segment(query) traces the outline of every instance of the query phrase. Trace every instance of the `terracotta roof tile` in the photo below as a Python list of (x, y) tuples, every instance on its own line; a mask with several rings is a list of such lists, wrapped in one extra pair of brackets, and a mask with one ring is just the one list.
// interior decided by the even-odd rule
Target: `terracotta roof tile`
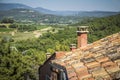
[(68, 74), (68, 78), (72, 79), (72, 78), (77, 76), (78, 75), (74, 72), (72, 72)]
[(102, 63), (102, 67), (107, 67), (116, 66), (116, 64), (114, 62), (110, 61)]
[(93, 77), (100, 77), (105, 78), (103, 77), (107, 75), (108, 76), (109, 76), (107, 72), (106, 72), (104, 68), (100, 68), (98, 69), (93, 71), (92, 73)]
[(120, 71), (120, 68), (117, 66), (113, 66), (115, 67), (111, 67), (107, 68), (109, 67), (105, 68), (108, 73), (110, 74), (115, 72)]
[(82, 80), (95, 80), (92, 76), (91, 78), (86, 78)]
[(63, 51), (59, 52), (56, 52), (56, 59), (60, 58), (64, 56), (65, 56), (65, 52), (61, 52)]
[(94, 54), (94, 56), (95, 58), (104, 57), (104, 55), (99, 53), (98, 53)]
[(54, 63), (61, 65), (66, 69), (69, 80), (112, 80), (115, 75), (116, 78), (120, 78), (120, 33), (117, 33), (102, 39), (95, 42), (91, 44), (88, 44), (88, 46), (77, 49), (71, 52), (65, 52), (63, 56), (62, 54), (61, 57), (57, 59), (53, 60), (53, 64)]
[(120, 59), (116, 60), (114, 61), (120, 68)]
[(83, 80), (94, 80), (94, 77), (93, 79), (92, 74), (89, 74), (84, 76), (80, 79)]
[(80, 73), (77, 73), (79, 80), (83, 80), (81, 79), (88, 75), (90, 74), (86, 71), (84, 71)]
[(100, 63), (99, 63), (95, 61), (90, 63), (84, 64), (90, 69), (95, 67), (99, 67), (100, 65)]
[(98, 61), (100, 63), (105, 62), (111, 60), (107, 57), (103, 57), (101, 58), (97, 58), (96, 61)]
[(74, 70), (72, 66), (66, 66), (67, 71), (69, 71)]
[(73, 77), (69, 78), (69, 80), (78, 80), (78, 78), (76, 77)]
[(83, 66), (85, 67), (79, 68), (77, 68), (75, 69), (76, 73), (80, 73), (80, 74), (84, 72), (88, 73), (87, 67)]
[(89, 57), (85, 58), (83, 58), (80, 60), (86, 64), (94, 61), (96, 60), (94, 59), (96, 58), (92, 57), (87, 58)]

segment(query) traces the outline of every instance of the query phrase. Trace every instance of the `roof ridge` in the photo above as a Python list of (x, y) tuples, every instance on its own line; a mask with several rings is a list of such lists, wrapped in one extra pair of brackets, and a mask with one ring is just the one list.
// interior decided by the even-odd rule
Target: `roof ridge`
[(77, 49), (86, 50), (86, 48), (93, 46), (91, 45), (96, 45), (98, 47), (99, 44), (100, 46), (100, 43), (107, 41), (105, 42), (110, 41), (112, 41), (109, 39), (113, 39), (111, 38), (116, 39), (116, 37), (119, 37), (120, 39), (119, 35), (120, 37), (120, 32), (119, 32), (111, 35), (109, 35), (96, 41), (87, 45), (87, 46), (79, 48)]

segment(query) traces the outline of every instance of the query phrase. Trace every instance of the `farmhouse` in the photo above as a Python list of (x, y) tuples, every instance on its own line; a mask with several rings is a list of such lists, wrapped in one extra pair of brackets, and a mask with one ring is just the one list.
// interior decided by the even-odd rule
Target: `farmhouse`
[(39, 74), (39, 79), (42, 80), (119, 80), (120, 78), (120, 33), (117, 33), (106, 37), (90, 44), (87, 44), (87, 36), (88, 30), (86, 26), (81, 26), (79, 27), (78, 28), (77, 34), (78, 36), (78, 42), (77, 49), (75, 49), (75, 46), (71, 47), (71, 51), (69, 52), (56, 52), (47, 59), (45, 63), (41, 66), (40, 65)]

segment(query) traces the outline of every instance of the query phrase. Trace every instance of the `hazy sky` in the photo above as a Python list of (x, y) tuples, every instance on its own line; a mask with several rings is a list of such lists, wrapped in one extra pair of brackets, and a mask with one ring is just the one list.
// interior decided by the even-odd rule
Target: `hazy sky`
[(104, 11), (120, 11), (120, 0), (0, 0), (0, 3), (20, 3), (33, 7), (41, 7), (52, 10), (57, 10), (61, 11), (64, 10), (79, 11), (77, 10), (82, 11), (80, 10), (85, 11), (93, 11), (97, 10)]

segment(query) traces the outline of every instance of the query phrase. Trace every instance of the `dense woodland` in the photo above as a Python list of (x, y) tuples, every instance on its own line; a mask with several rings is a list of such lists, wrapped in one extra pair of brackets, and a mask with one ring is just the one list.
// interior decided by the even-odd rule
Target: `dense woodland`
[(73, 26), (85, 25), (89, 26), (89, 33), (90, 31), (89, 36), (89, 42), (92, 42), (102, 38), (108, 35), (110, 35), (116, 33), (120, 31), (120, 21), (119, 17), (120, 19), (120, 14), (118, 14), (118, 15), (106, 17), (100, 18), (96, 18), (92, 20), (87, 19), (82, 21), (82, 22), (72, 25)]
[[(7, 37), (5, 36), (0, 38), (0, 80), (24, 80), (27, 78), (29, 78), (33, 80), (38, 80), (38, 70), (39, 66), (43, 64), (43, 63), (46, 59), (46, 53), (50, 53), (52, 54), (56, 51), (69, 51), (69, 45), (73, 43), (78, 44), (76, 43), (77, 37), (76, 30), (77, 26), (85, 25), (89, 26), (89, 32), (88, 39), (89, 43), (91, 43), (104, 37), (111, 34), (116, 33), (120, 31), (120, 14), (118, 15), (108, 17), (100, 18), (96, 18), (92, 20), (90, 19), (86, 19), (79, 23), (61, 27), (61, 26), (56, 25), (52, 26), (53, 28), (53, 32), (49, 32), (44, 34), (40, 37), (36, 39), (31, 39), (19, 41), (14, 41), (12, 37)], [(54, 33), (54, 29), (59, 28), (57, 27), (62, 28), (56, 33)], [(17, 27), (11, 26), (11, 28), (19, 28)], [(22, 27), (23, 31), (28, 29), (26, 29)]]

